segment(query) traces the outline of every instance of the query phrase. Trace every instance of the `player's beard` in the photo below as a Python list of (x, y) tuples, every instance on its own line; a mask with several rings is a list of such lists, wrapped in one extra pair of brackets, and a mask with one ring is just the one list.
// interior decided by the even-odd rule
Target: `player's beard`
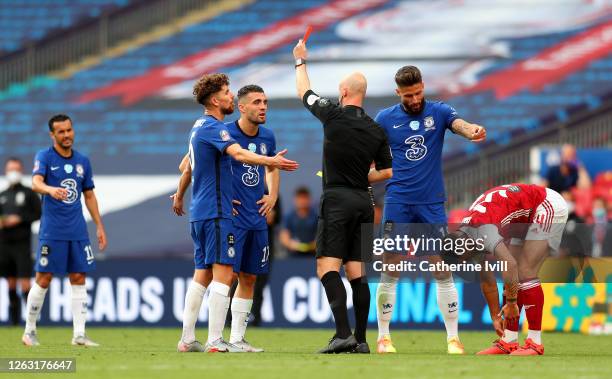
[(220, 109), (222, 113), (222, 114), (227, 115), (231, 115), (234, 111), (234, 105), (233, 103), (229, 103), (231, 104), (227, 107), (223, 107)]
[(266, 117), (264, 114), (263, 121), (259, 116), (259, 114), (256, 114), (249, 117), (248, 116), (248, 121), (255, 125), (258, 125), (265, 124), (266, 118)]
[(61, 148), (66, 149), (70, 149), (73, 143), (73, 139), (69, 138), (65, 138), (67, 139), (57, 140), (56, 141), (57, 143)]
[(423, 111), (425, 103), (425, 98), (423, 98), (416, 108), (409, 105), (405, 103), (402, 103), (404, 107), (404, 108), (407, 112), (408, 113), (412, 115), (416, 115), (420, 114)]

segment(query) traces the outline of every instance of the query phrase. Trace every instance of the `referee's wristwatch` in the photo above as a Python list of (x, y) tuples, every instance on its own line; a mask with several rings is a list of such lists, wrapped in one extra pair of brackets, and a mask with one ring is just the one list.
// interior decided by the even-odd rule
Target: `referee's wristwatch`
[(306, 62), (306, 60), (302, 58), (298, 58), (296, 59), (295, 60), (295, 66), (296, 68), (300, 66), (305, 64)]

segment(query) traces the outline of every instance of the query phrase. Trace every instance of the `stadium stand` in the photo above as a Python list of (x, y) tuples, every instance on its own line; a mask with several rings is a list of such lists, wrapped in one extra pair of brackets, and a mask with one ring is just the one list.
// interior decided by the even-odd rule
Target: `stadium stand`
[(0, 10), (0, 55), (15, 51), (25, 46), (28, 42), (39, 40), (55, 31), (68, 29), (85, 19), (99, 17), (102, 12), (129, 5), (130, 0), (3, 0)]

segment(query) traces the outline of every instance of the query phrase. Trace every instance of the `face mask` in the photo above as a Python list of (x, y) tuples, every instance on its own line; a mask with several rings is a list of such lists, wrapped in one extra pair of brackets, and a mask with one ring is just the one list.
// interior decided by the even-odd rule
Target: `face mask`
[(13, 185), (21, 182), (22, 178), (22, 173), (18, 171), (8, 171), (6, 174), (6, 178), (10, 185)]
[(596, 208), (594, 209), (593, 210), (593, 216), (598, 219), (600, 218), (604, 218), (606, 214), (606, 210), (603, 208)]

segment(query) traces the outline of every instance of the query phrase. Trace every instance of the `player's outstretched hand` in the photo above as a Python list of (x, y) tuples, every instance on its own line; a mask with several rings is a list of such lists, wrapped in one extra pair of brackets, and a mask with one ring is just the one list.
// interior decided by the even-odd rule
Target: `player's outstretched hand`
[(306, 46), (302, 39), (300, 39), (296, 45), (293, 50), (293, 55), (295, 59), (301, 58), (306, 60), (307, 56), (307, 51)]
[(259, 210), (259, 214), (263, 216), (265, 216), (274, 208), (276, 201), (272, 196), (268, 195), (264, 195), (261, 199), (257, 201), (257, 204), (261, 204), (261, 206)]
[(97, 229), (97, 233), (96, 233), (98, 241), (99, 246), (98, 246), (100, 251), (104, 251), (106, 249), (107, 243), (107, 239), (105, 231), (103, 227), (98, 227)]
[(68, 191), (66, 189), (59, 187), (51, 187), (49, 194), (51, 196), (55, 199), (61, 201), (66, 200), (68, 195)]
[(173, 211), (177, 216), (181, 216), (185, 215), (185, 213), (183, 207), (183, 198), (179, 199), (176, 193), (172, 194), (174, 195), (169, 196), (173, 203), (172, 206)]
[(475, 125), (475, 126), (472, 131), (472, 135), (470, 139), (473, 142), (480, 142), (485, 140), (486, 138), (486, 129), (483, 127), (479, 125)]
[(234, 206), (240, 206), (241, 204), (242, 203), (238, 200), (232, 200), (232, 204), (234, 205), (232, 208), (232, 212), (233, 216), (237, 216), (239, 213)]
[(273, 160), (271, 167), (277, 168), (286, 171), (294, 171), (299, 168), (299, 164), (295, 161), (290, 160), (283, 157), (289, 150), (285, 149), (278, 153), (272, 158)]

